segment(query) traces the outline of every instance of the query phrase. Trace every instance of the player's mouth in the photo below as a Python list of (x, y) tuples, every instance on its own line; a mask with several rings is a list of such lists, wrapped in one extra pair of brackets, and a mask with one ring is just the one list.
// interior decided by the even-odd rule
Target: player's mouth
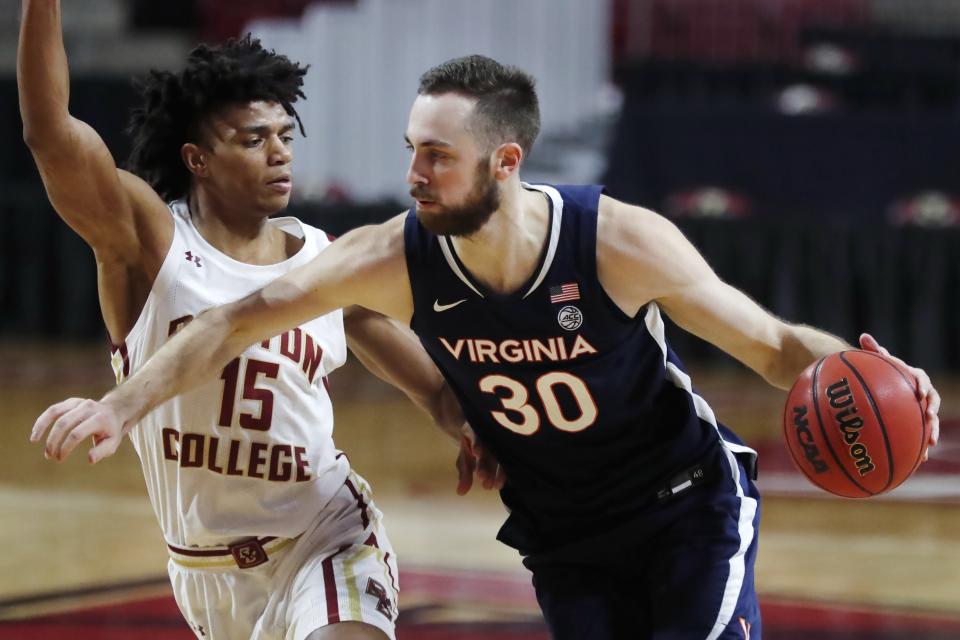
[(436, 201), (428, 197), (430, 194), (423, 190), (415, 188), (410, 190), (410, 194), (416, 202), (419, 208), (432, 206), (436, 205)]
[(292, 188), (292, 181), (290, 175), (283, 175), (267, 183), (268, 187), (280, 193), (289, 193)]

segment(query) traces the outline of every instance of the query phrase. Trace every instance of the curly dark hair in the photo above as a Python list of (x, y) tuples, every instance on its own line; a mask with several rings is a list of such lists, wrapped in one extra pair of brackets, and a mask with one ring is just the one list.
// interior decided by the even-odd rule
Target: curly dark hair
[(437, 95), (450, 92), (462, 94), (477, 99), (472, 127), (490, 145), (499, 144), (508, 140), (516, 141), (523, 149), (525, 153), (529, 153), (539, 132), (540, 116), (534, 78), (519, 68), (503, 64), (483, 55), (469, 55), (449, 60), (428, 70), (420, 78), (418, 93), (422, 95)]
[(305, 98), (301, 88), (308, 66), (302, 66), (271, 50), (264, 49), (259, 40), (248, 34), (244, 38), (230, 40), (218, 46), (198, 45), (189, 55), (184, 70), (178, 74), (154, 70), (137, 82), (137, 89), (142, 98), (142, 104), (132, 110), (128, 131), (132, 138), (132, 148), (127, 164), (128, 170), (146, 180), (165, 201), (187, 196), (192, 175), (183, 163), (180, 152), (183, 144), (197, 141), (203, 120), (228, 104), (265, 100), (280, 103), (288, 114), (296, 118), (301, 132), (305, 134), (302, 121), (292, 105), (300, 98)]

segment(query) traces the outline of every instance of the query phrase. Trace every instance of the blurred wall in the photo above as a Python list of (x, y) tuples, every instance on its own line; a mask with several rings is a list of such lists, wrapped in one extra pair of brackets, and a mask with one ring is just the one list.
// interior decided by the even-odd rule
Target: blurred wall
[[(843, 24), (794, 25), (795, 42), (771, 49), (774, 59), (756, 58), (762, 48), (728, 49), (718, 43), (706, 48), (706, 60), (681, 47), (684, 26), (676, 11), (714, 0), (624, 0), (629, 7), (667, 6), (670, 11), (646, 19), (667, 20), (674, 30), (633, 56), (609, 36), (628, 37), (634, 14), (611, 12), (607, 3), (572, 0), (483, 0), (361, 0), (355, 4), (308, 8), (302, 23), (262, 21), (253, 25), (268, 45), (312, 66), (303, 110), (309, 137), (296, 143), (297, 182), (313, 185), (298, 195), (291, 212), (334, 233), (390, 216), (405, 207), (403, 176), (407, 161), (402, 135), (419, 73), (447, 57), (482, 51), (533, 72), (539, 78), (546, 137), (610, 140), (605, 178), (611, 194), (673, 215), (721, 275), (785, 318), (821, 326), (853, 341), (861, 330), (872, 331), (893, 350), (926, 367), (960, 369), (960, 315), (956, 293), (960, 287), (960, 204), (956, 199), (960, 134), (960, 39), (954, 31), (928, 35), (896, 31), (887, 12), (884, 32), (869, 28), (859, 12)], [(92, 254), (51, 210), (21, 136), (14, 78), (0, 78), (0, 131), (9, 142), (0, 151), (0, 335), (102, 339)], [(127, 75), (100, 76), (88, 73), (73, 76), (71, 110), (98, 130), (121, 163), (129, 145), (123, 131), (134, 98)], [(624, 103), (609, 130), (589, 120), (611, 75), (620, 82)], [(793, 111), (782, 109), (783, 89), (804, 83), (831, 96), (812, 109)], [(843, 73), (809, 64), (805, 51), (826, 44), (852, 55)], [(890, 226), (893, 211), (908, 220), (919, 202), (935, 203), (933, 220), (942, 227)], [(720, 39), (758, 25), (734, 11), (711, 34)], [(712, 349), (677, 335), (682, 354), (712, 358)], [(318, 198), (345, 198), (345, 205), (319, 205)], [(799, 6), (799, 0), (777, 0), (762, 6)], [(743, 8), (760, 0), (729, 0)], [(567, 155), (564, 146), (551, 147), (551, 153)], [(611, 68), (611, 51), (621, 52)], [(938, 195), (913, 197), (930, 189)]]
[(537, 77), (544, 132), (570, 131), (597, 109), (599, 97), (610, 76), (609, 3), (578, 0), (402, 0), (363, 0), (353, 5), (318, 4), (307, 8), (301, 20), (256, 20), (247, 27), (265, 43), (312, 67), (304, 85), (308, 101), (297, 108), (304, 120), (309, 138), (298, 143), (295, 181), (306, 198), (321, 198), (332, 190), (362, 200), (404, 195), (407, 191), (402, 179), (409, 160), (403, 139), (409, 108), (416, 95), (419, 75), (429, 68), (453, 57), (476, 53), (491, 56), (504, 63), (517, 65)]

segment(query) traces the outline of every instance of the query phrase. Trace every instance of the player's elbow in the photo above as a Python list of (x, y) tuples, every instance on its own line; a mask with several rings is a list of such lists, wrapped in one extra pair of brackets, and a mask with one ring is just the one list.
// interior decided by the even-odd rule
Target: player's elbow
[(23, 114), (22, 138), (24, 142), (34, 155), (38, 155), (53, 152), (69, 140), (69, 135), (62, 123), (45, 118), (33, 117)]
[(772, 385), (785, 390), (789, 390), (799, 374), (816, 356), (811, 351), (805, 336), (810, 331), (805, 327), (777, 321), (775, 347), (767, 356), (767, 361), (763, 375), (766, 380)]
[(30, 124), (25, 118), (22, 130), (22, 138), (27, 147), (34, 152), (41, 151), (50, 145), (49, 136), (43, 134), (43, 128)]

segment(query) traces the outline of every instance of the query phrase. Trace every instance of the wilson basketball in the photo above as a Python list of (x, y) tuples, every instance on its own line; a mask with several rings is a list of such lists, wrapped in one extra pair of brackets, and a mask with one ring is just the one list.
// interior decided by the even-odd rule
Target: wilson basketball
[(916, 397), (914, 380), (897, 365), (874, 353), (858, 350), (850, 350), (830, 355), (813, 364), (802, 373), (790, 391), (784, 413), (783, 426), (787, 446), (796, 465), (816, 486), (836, 495), (854, 498), (868, 497), (889, 491), (898, 486), (917, 469), (930, 434), (920, 402)]

